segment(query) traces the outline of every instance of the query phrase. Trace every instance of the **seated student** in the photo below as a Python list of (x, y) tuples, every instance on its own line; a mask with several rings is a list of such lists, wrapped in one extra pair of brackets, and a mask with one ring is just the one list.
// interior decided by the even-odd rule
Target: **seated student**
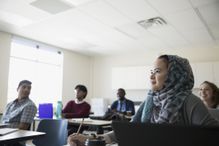
[(201, 97), (205, 105), (209, 108), (219, 108), (219, 90), (217, 86), (213, 83), (206, 81), (204, 81), (200, 86), (199, 90), (200, 88), (199, 94)]
[[(84, 100), (87, 94), (87, 88), (83, 85), (77, 85), (75, 88), (76, 95), (76, 99), (74, 100), (69, 101), (63, 109), (62, 112), (62, 117), (67, 118), (84, 118), (89, 117), (90, 112), (90, 108), (91, 108), (90, 104), (85, 101)], [(76, 132), (79, 126), (73, 125), (68, 125), (68, 135), (72, 134), (72, 133)], [(85, 127), (82, 127), (80, 133), (84, 130)]]
[[(208, 110), (201, 100), (192, 93), (192, 89), (194, 84), (194, 79), (193, 74), (191, 68), (187, 59), (178, 56), (172, 55), (162, 55), (155, 60), (154, 68), (151, 72), (151, 76), (150, 77), (152, 89), (148, 93), (148, 95), (144, 102), (143, 102), (135, 115), (132, 120), (132, 122), (153, 123), (161, 124), (164, 123), (171, 124), (194, 125), (204, 125), (219, 126), (219, 124), (210, 114)], [(69, 136), (68, 141), (71, 146), (78, 146), (83, 145), (88, 136), (80, 134), (73, 134)], [(112, 143), (110, 142), (117, 141), (113, 131), (103, 135), (107, 143)]]
[(21, 80), (19, 84), (17, 89), (18, 93), (18, 97), (13, 101), (7, 104), (6, 108), (3, 114), (2, 121), (4, 123), (8, 123), (10, 128), (17, 128), (25, 130), (27, 130), (29, 129), (32, 122), (37, 111), (37, 108), (33, 102), (29, 97), (29, 96), (31, 89), (31, 82), (27, 80)]
[[(8, 123), (10, 128), (18, 128), (24, 130), (29, 130), (30, 127), (32, 122), (33, 122), (35, 115), (37, 111), (37, 108), (31, 99), (29, 99), (29, 95), (31, 90), (31, 82), (27, 80), (21, 80), (17, 88), (18, 93), (18, 97), (13, 101), (7, 104), (7, 105), (2, 117), (2, 122), (4, 123)], [(16, 143), (9, 146), (15, 145), (14, 146), (24, 145), (24, 143)]]
[(62, 116), (65, 118), (82, 118), (89, 117), (90, 111), (91, 106), (85, 101), (84, 100), (87, 94), (87, 88), (83, 85), (77, 85), (75, 88), (76, 95), (76, 99), (74, 100), (69, 101), (63, 109), (62, 112)]
[(116, 113), (121, 113), (125, 115), (131, 116), (135, 114), (135, 111), (134, 102), (126, 98), (125, 97), (126, 93), (124, 89), (120, 88), (117, 90), (117, 94), (118, 100), (114, 101), (111, 106), (110, 109), (111, 112)]
[(117, 100), (112, 103), (110, 108), (101, 119), (104, 120), (130, 120), (130, 117), (135, 114), (135, 111), (134, 102), (126, 98), (125, 97), (126, 93), (124, 89), (123, 88), (120, 88), (117, 90), (117, 94), (118, 100)]

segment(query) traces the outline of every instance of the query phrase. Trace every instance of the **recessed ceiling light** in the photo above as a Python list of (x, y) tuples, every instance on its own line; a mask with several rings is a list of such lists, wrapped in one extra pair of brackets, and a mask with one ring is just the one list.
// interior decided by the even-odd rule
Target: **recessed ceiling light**
[(56, 14), (70, 9), (74, 7), (73, 6), (64, 2), (61, 0), (37, 0), (31, 3), (30, 4), (35, 7), (47, 12), (51, 14)]

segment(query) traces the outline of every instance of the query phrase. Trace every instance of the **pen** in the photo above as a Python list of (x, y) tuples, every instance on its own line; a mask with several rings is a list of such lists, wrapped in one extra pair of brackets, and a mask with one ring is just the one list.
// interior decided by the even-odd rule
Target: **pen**
[(76, 134), (78, 135), (83, 124), (84, 120), (84, 118), (83, 118), (78, 129)]

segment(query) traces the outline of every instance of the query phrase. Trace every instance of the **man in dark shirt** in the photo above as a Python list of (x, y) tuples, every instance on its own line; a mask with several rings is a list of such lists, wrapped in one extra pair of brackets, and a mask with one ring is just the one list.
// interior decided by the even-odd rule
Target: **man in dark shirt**
[(125, 115), (131, 116), (135, 114), (134, 102), (125, 98), (126, 93), (124, 89), (123, 88), (119, 88), (117, 91), (117, 94), (118, 100), (114, 101), (111, 106), (111, 112), (116, 112), (121, 113)]

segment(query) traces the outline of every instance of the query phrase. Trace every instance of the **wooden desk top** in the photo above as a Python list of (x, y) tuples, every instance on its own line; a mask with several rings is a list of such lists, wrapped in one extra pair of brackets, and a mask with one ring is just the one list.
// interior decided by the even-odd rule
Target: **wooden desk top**
[(3, 144), (17, 142), (21, 141), (30, 140), (44, 135), (47, 133), (33, 131), (23, 130), (19, 130), (17, 131), (9, 134), (3, 135), (5, 136), (0, 136), (0, 144)]
[[(99, 120), (95, 120), (88, 118), (84, 118), (84, 120), (83, 125), (87, 125), (87, 126), (91, 125), (96, 126), (107, 126), (112, 124), (112, 121)], [(80, 124), (82, 122), (82, 118), (72, 118), (74, 119), (70, 119), (68, 120), (69, 124)]]

